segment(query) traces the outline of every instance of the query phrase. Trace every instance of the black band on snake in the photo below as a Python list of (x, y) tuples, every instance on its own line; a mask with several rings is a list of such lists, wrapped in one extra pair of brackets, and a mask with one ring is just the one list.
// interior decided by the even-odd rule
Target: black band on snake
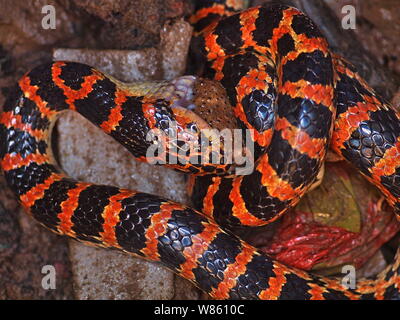
[[(204, 65), (204, 78), (185, 76), (172, 81), (153, 84), (124, 84), (84, 64), (60, 61), (36, 67), (21, 78), (17, 86), (7, 99), (0, 120), (1, 164), (8, 184), (28, 213), (51, 231), (104, 247), (113, 247), (133, 255), (159, 262), (216, 299), (400, 299), (400, 254), (396, 255), (395, 262), (373, 280), (360, 280), (355, 289), (348, 289), (337, 279), (318, 276), (286, 266), (274, 260), (223, 228), (240, 225), (261, 226), (277, 219), (297, 203), (315, 181), (323, 163), (328, 147), (352, 164), (359, 172), (380, 189), (397, 215), (400, 208), (400, 127), (399, 114), (370, 88), (349, 63), (330, 52), (326, 40), (311, 20), (297, 9), (275, 4), (252, 8), (237, 13), (236, 1), (200, 1), (190, 20), (196, 31), (193, 43), (200, 51), (198, 57)], [(151, 130), (170, 131), (169, 123), (176, 123), (177, 138), (170, 141), (179, 151), (182, 145), (181, 136), (198, 142), (202, 131), (213, 128), (213, 121), (204, 119), (195, 107), (206, 100), (206, 92), (218, 87), (227, 95), (219, 107), (226, 108), (236, 121), (236, 128), (252, 130), (255, 147), (254, 171), (247, 175), (233, 175), (232, 166), (222, 162), (173, 164), (169, 166), (196, 176), (191, 180), (193, 208), (152, 195), (120, 188), (77, 181), (65, 175), (55, 162), (51, 149), (51, 131), (58, 115), (66, 110), (76, 111), (120, 142), (140, 161), (150, 160), (147, 152), (155, 143), (145, 138)], [(185, 152), (179, 152), (178, 157), (185, 157)], [(171, 157), (171, 150), (167, 149), (166, 154)]]

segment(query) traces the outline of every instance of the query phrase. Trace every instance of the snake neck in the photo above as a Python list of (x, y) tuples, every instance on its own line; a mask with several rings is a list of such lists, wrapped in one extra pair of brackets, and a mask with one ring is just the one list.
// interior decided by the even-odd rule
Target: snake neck
[[(69, 110), (77, 112), (110, 135), (120, 143), (138, 159), (145, 161), (148, 149), (155, 142), (147, 139), (149, 132), (156, 129), (167, 132), (169, 124), (176, 122), (182, 132), (188, 132), (197, 137), (191, 132), (218, 126), (225, 127), (228, 121), (234, 127), (232, 109), (227, 101), (224, 89), (213, 81), (190, 76), (185, 76), (169, 81), (164, 81), (126, 84), (119, 81), (83, 64), (60, 61), (38, 67), (23, 76), (5, 103), (4, 112), (1, 116), (1, 161), (8, 183), (19, 197), (27, 192), (31, 186), (44, 183), (49, 179), (59, 179), (67, 175), (60, 169), (53, 154), (51, 141), (52, 131), (60, 114)], [(226, 121), (216, 120), (216, 115), (211, 116), (210, 107), (219, 105), (220, 120), (225, 117)], [(75, 79), (81, 79), (80, 83)]]

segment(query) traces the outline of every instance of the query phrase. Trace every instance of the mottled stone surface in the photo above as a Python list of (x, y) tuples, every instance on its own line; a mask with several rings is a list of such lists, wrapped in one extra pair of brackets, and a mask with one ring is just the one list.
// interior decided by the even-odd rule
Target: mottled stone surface
[(380, 63), (399, 75), (400, 75), (400, 44), (398, 40), (400, 36), (400, 8), (398, 0), (382, 0), (378, 1), (374, 0), (325, 0), (333, 10), (333, 11), (340, 19), (345, 15), (340, 12), (344, 5), (350, 5), (354, 6), (356, 14), (356, 27), (355, 31), (362, 45), (372, 53)]
[(84, 9), (88, 13), (104, 22), (98, 29), (99, 42), (103, 48), (128, 49), (140, 49), (144, 47), (156, 47), (160, 42), (162, 29), (169, 19), (175, 19), (187, 15), (191, 12), (191, 1), (173, 0), (166, 0), (162, 1), (156, 0), (99, 0), (95, 1), (91, 0), (75, 0), (74, 4), (79, 7)]
[[(107, 74), (115, 74), (119, 76), (119, 80), (127, 82), (136, 80), (138, 81), (154, 79), (160, 78), (162, 74), (159, 54), (157, 48), (150, 48), (139, 51), (117, 50), (110, 50), (76, 49), (60, 48), (53, 51), (53, 56), (55, 60), (64, 60), (80, 62), (88, 61)], [(115, 61), (119, 61), (118, 65), (115, 65)]]
[(165, 24), (162, 29), (160, 35), (161, 40), (160, 43), (160, 51), (162, 58), (163, 79), (169, 80), (183, 74), (186, 68), (186, 59), (188, 51), (188, 47), (191, 36), (191, 27), (182, 19), (174, 22)]

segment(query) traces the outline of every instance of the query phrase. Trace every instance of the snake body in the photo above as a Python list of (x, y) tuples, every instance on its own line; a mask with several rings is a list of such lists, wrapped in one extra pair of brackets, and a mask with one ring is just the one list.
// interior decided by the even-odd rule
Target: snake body
[(349, 289), (341, 284), (341, 280), (314, 275), (279, 263), (220, 226), (259, 226), (273, 221), (296, 204), (317, 178), (329, 146), (380, 189), (397, 214), (400, 207), (400, 127), (399, 114), (379, 97), (357, 73), (352, 65), (329, 51), (327, 42), (313, 22), (297, 9), (274, 4), (252, 8), (237, 13), (232, 6), (233, 1), (200, 1), (196, 13), (191, 19), (197, 31), (193, 43), (200, 51), (199, 57), (204, 65), (204, 77), (219, 82), (225, 90), (239, 127), (254, 131), (256, 160), (253, 172), (248, 175), (237, 176), (225, 173), (230, 169), (225, 165), (171, 165), (176, 169), (200, 175), (191, 182), (194, 209), (157, 196), (111, 186), (83, 182), (70, 178), (57, 166), (51, 151), (51, 132), (58, 115), (66, 110), (76, 111), (121, 143), (139, 160), (146, 160), (146, 152), (153, 143), (145, 138), (151, 129), (168, 130), (168, 121), (177, 121), (179, 132), (196, 138), (200, 129), (210, 127), (189, 107), (199, 94), (195, 87), (206, 80), (195, 77), (187, 77), (159, 84), (150, 91), (146, 85), (127, 86), (85, 64), (59, 61), (39, 66), (24, 75), (6, 101), (0, 120), (1, 164), (8, 184), (28, 213), (46, 227), (54, 232), (102, 247), (112, 247), (133, 255), (161, 263), (169, 269), (187, 279), (215, 299), (400, 299), (400, 253), (396, 255), (395, 262), (374, 279), (358, 281), (356, 289)]

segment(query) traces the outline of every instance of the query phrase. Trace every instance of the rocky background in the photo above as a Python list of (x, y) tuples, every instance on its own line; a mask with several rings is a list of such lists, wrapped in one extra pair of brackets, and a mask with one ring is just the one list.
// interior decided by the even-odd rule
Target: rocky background
[[(99, 0), (60, 0), (46, 1), (0, 0), (0, 105), (2, 105), (9, 89), (21, 75), (36, 65), (54, 59), (64, 59), (88, 63), (124, 81), (160, 79), (169, 79), (185, 73), (186, 68), (186, 58), (192, 30), (183, 18), (194, 10), (189, 0)], [(0, 299), (193, 299), (204, 298), (201, 293), (190, 284), (157, 265), (133, 258), (114, 251), (91, 248), (52, 234), (24, 214), (5, 185), (4, 178), (0, 175)], [(296, 0), (291, 2), (306, 12), (313, 18), (327, 36), (333, 48), (356, 64), (374, 87), (389, 100), (399, 104), (400, 66), (400, 14), (398, 0), (327, 0), (323, 1), (305, 0)], [(73, 177), (93, 182), (111, 184), (157, 194), (182, 202), (187, 202), (183, 176), (168, 170), (136, 163), (130, 154), (109, 137), (75, 114), (65, 114), (59, 123), (57, 129), (58, 152), (61, 166)], [(356, 7), (357, 19), (357, 30), (344, 30), (340, 27), (341, 9), (344, 4), (352, 4)], [(56, 290), (44, 290), (41, 285), (43, 275), (40, 271), (44, 265), (54, 265), (57, 273)], [(43, 30), (41, 23), (43, 16), (42, 7), (47, 4), (55, 5), (57, 21), (56, 29)], [(264, 1), (253, 0), (250, 4), (258, 4)]]

